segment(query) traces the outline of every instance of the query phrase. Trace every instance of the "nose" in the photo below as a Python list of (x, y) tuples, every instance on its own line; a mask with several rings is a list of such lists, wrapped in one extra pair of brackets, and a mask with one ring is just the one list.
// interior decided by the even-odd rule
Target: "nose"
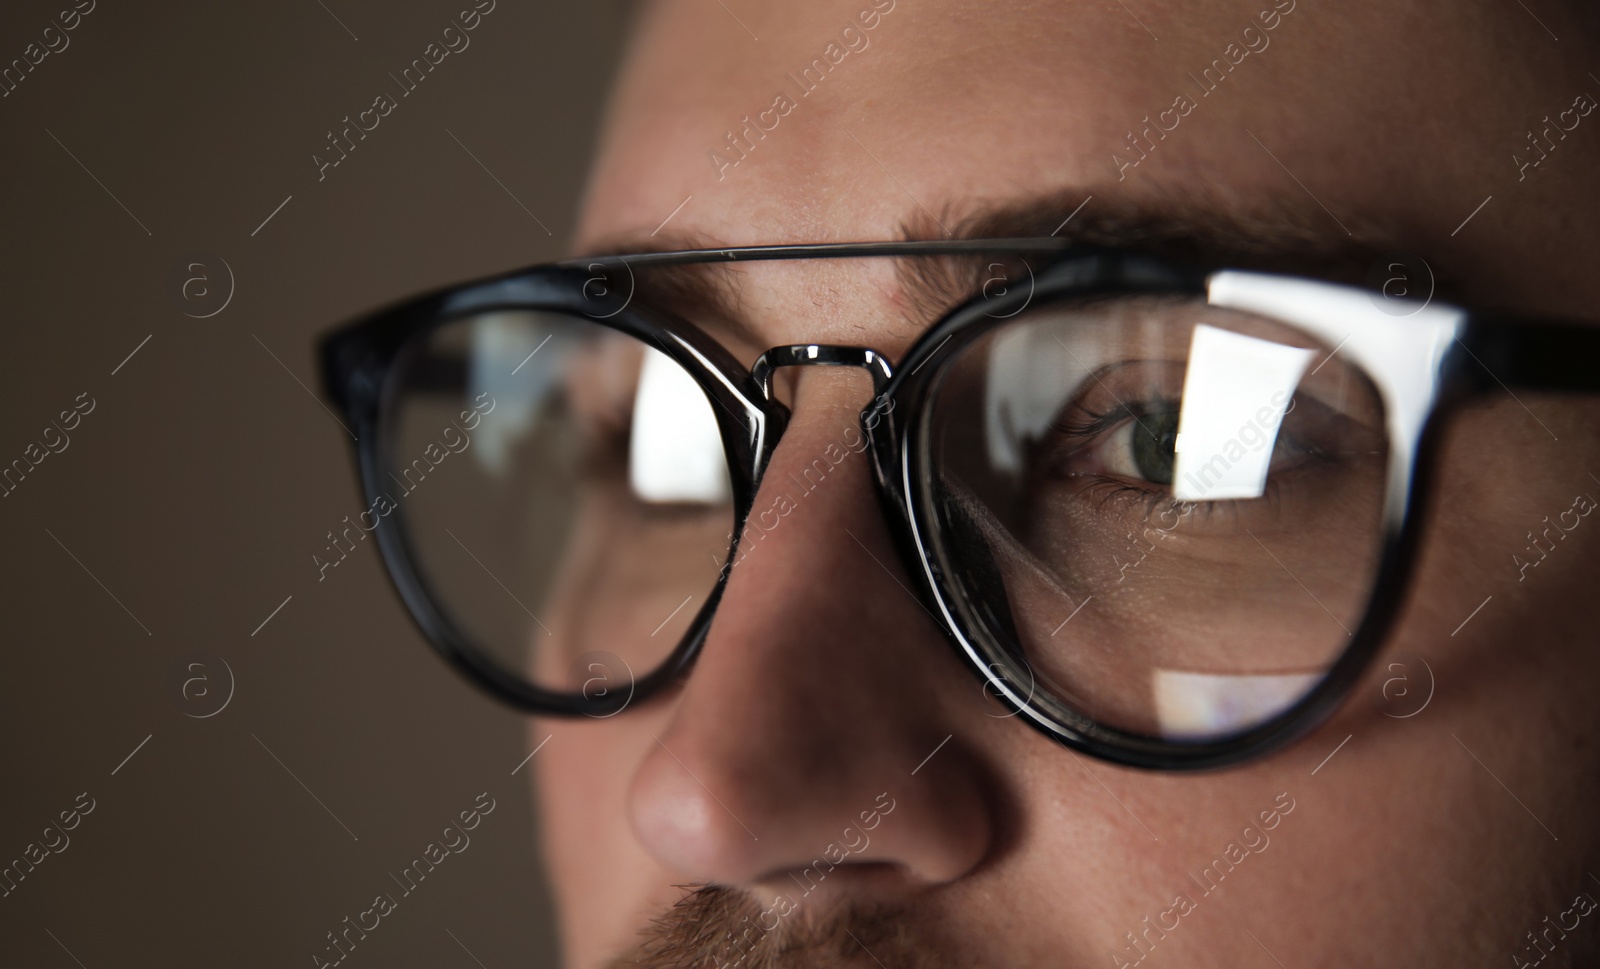
[(994, 843), (996, 816), (982, 758), (963, 738), (963, 720), (974, 730), (983, 717), (980, 693), (911, 591), (877, 509), (857, 416), (861, 402), (841, 375), (810, 372), (799, 381), (794, 415), (763, 480), (712, 629), (675, 709), (632, 779), (629, 818), (643, 846), (668, 868), (696, 880), (738, 887), (776, 880), (805, 887), (893, 870), (910, 884), (953, 882), (980, 863)]

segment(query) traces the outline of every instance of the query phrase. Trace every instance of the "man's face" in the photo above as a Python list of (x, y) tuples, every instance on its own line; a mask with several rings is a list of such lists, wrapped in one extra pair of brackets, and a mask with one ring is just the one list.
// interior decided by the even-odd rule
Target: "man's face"
[[(570, 965), (660, 957), (662, 965), (1134, 965), (1241, 966), (1462, 965), (1596, 959), (1600, 943), (1600, 842), (1600, 714), (1591, 700), (1600, 669), (1592, 630), (1600, 538), (1575, 527), (1527, 569), (1535, 537), (1581, 494), (1600, 495), (1596, 409), (1571, 400), (1523, 395), (1476, 405), (1450, 428), (1415, 585), (1374, 671), (1332, 721), (1297, 745), (1241, 767), (1196, 775), (1125, 770), (1069, 752), (996, 706), (916, 601), (880, 517), (865, 460), (854, 452), (733, 572), (699, 661), (684, 685), (608, 720), (536, 721), (542, 814)], [(619, 89), (581, 223), (580, 251), (942, 236), (998, 211), (1046, 229), (1207, 236), (1208, 225), (1259, 233), (1259, 262), (1309, 265), (1353, 246), (1421, 253), (1453, 298), (1531, 312), (1600, 317), (1595, 181), (1600, 119), (1568, 109), (1600, 94), (1600, 56), (1552, 2), (1532, 17), (1521, 4), (1246, 2), (991, 5), (977, 0), (823, 0), (775, 9), (740, 0), (681, 0), (648, 7)], [(714, 270), (736, 296), (737, 318), (697, 320), (747, 364), (770, 345), (811, 342), (869, 346), (896, 360), (942, 308), (917, 298), (888, 259), (748, 264)], [(869, 389), (851, 372), (804, 370), (791, 387), (794, 414), (762, 487), (773, 490), (851, 432)]]

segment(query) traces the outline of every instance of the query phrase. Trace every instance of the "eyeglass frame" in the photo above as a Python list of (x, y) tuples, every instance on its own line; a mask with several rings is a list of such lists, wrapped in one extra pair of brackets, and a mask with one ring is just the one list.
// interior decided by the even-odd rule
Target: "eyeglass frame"
[[(324, 336), (319, 349), (324, 390), (353, 428), (360, 481), (368, 505), (382, 495), (387, 443), (381, 433), (387, 379), (400, 352), (413, 341), (464, 316), (497, 311), (544, 311), (584, 317), (655, 347), (685, 369), (711, 400), (728, 463), (735, 526), (727, 558), (714, 588), (671, 654), (654, 670), (620, 690), (590, 696), (548, 691), (507, 672), (485, 657), (428, 591), (397, 515), (380, 516), (375, 532), (388, 575), (432, 647), (473, 682), (516, 708), (543, 715), (607, 717), (687, 674), (704, 645), (766, 469), (792, 415), (772, 393), (772, 372), (783, 366), (843, 365), (867, 368), (876, 392), (860, 417), (881, 508), (920, 603), (990, 695), (1042, 733), (1072, 750), (1126, 766), (1168, 771), (1218, 768), (1264, 756), (1311, 732), (1342, 703), (1386, 641), (1412, 581), (1446, 419), (1466, 402), (1504, 388), (1600, 394), (1600, 358), (1600, 328), (1575, 321), (1462, 311), (1455, 344), (1437, 363), (1437, 378), (1413, 450), (1401, 517), (1387, 521), (1372, 593), (1348, 644), (1314, 687), (1294, 704), (1263, 721), (1216, 740), (1182, 741), (1132, 733), (1093, 720), (1057, 702), (1055, 715), (1037, 708), (973, 646), (962, 590), (948, 579), (923, 545), (939, 523), (918, 523), (931, 483), (911, 481), (938, 364), (1033, 303), (1106, 296), (1206, 296), (1210, 278), (1228, 267), (1165, 259), (1130, 249), (1088, 246), (1056, 237), (804, 244), (647, 252), (556, 261), (440, 289), (373, 312)], [(829, 258), (990, 255), (1047, 257), (1042, 269), (1027, 266), (1029, 286), (1007, 286), (969, 298), (928, 327), (895, 365), (871, 348), (798, 343), (769, 349), (748, 369), (697, 325), (622, 294), (609, 274), (663, 266)]]

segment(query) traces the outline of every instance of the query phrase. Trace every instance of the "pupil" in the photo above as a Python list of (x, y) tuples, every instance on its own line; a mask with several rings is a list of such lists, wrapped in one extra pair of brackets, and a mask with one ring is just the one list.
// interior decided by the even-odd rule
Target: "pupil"
[(1152, 484), (1171, 485), (1175, 453), (1175, 440), (1177, 432), (1178, 414), (1175, 410), (1166, 410), (1147, 416), (1141, 421), (1142, 427), (1136, 425), (1132, 453), (1135, 466), (1140, 475)]

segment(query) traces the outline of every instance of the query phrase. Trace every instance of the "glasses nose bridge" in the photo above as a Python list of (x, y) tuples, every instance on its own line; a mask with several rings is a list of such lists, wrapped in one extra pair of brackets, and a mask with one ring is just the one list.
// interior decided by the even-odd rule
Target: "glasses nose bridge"
[(851, 366), (867, 370), (873, 381), (875, 399), (883, 395), (892, 376), (892, 369), (888, 360), (879, 352), (867, 347), (820, 344), (792, 344), (770, 348), (760, 355), (751, 368), (751, 376), (767, 401), (773, 400), (773, 378), (776, 370), (785, 367), (818, 366)]

